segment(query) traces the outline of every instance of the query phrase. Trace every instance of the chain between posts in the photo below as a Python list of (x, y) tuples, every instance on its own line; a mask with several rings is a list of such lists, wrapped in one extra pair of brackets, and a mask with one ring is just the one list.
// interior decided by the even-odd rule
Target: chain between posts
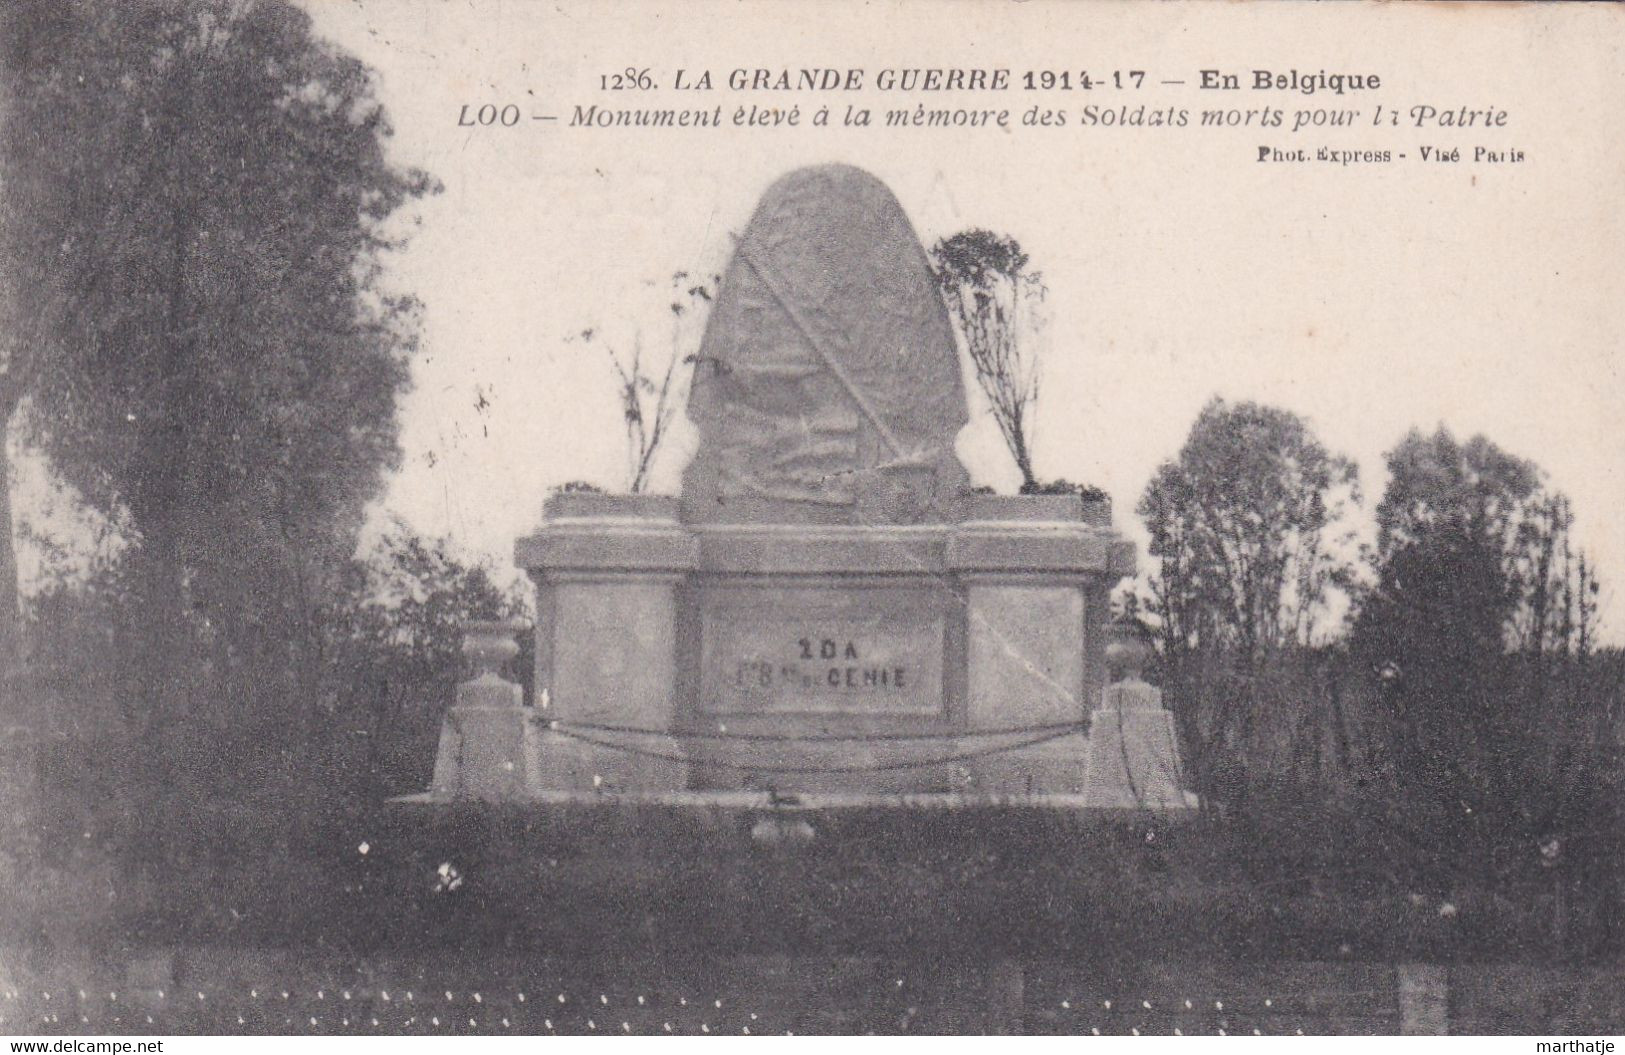
[(724, 731), (713, 732), (682, 729), (664, 729), (546, 719), (538, 717), (536, 721), (543, 723), (551, 730), (566, 734), (574, 732), (640, 735), (723, 742), (832, 743), (984, 739), (989, 737), (1049, 734), (1087, 733), (1089, 725), (1086, 721), (1073, 721), (974, 729), (960, 731), (940, 730), (913, 732), (806, 734), (784, 733), (731, 733)]
[[(1059, 739), (1076, 731), (1076, 723), (1069, 723), (1068, 728), (1009, 744), (1004, 744), (925, 759), (914, 759), (897, 762), (849, 766), (784, 766), (769, 764), (751, 764), (715, 758), (698, 758), (610, 741), (572, 731), (553, 722), (549, 727), (559, 734), (581, 742), (635, 756), (664, 761), (745, 771), (790, 774), (852, 774), (913, 769), (971, 760), (987, 756), (1031, 747)], [(682, 733), (660, 733), (661, 736), (683, 738)]]

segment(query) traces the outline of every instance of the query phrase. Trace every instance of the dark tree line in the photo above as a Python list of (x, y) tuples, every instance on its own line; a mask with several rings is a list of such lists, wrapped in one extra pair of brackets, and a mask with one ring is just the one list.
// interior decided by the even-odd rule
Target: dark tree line
[(1382, 682), (1381, 696), (1392, 725), (1388, 756), (1393, 786), (1410, 806), (1396, 823), (1414, 829), (1440, 862), (1468, 862), (1486, 876), (1513, 870), (1539, 844), (1595, 835), (1612, 823), (1609, 802), (1622, 705), (1618, 666), (1594, 654), (1599, 586), (1588, 561), (1573, 543), (1568, 499), (1544, 486), (1539, 469), (1479, 435), (1462, 444), (1442, 427), (1430, 435), (1412, 430), (1388, 455), (1390, 482), (1376, 513), (1379, 533), (1373, 560), (1375, 583), (1360, 599), (1349, 648)]
[(1354, 465), (1323, 447), (1302, 418), (1277, 408), (1215, 400), (1204, 408), (1179, 454), (1159, 467), (1138, 505), (1151, 535), (1152, 573), (1127, 610), (1157, 641), (1161, 671), (1195, 787), (1214, 815), (1266, 824), (1316, 803), (1364, 816), (1375, 840), (1369, 868), (1437, 883), (1495, 882), (1552, 868), (1560, 857), (1601, 884), (1598, 862), (1617, 848), (1620, 728), (1625, 712), (1620, 656), (1596, 646), (1599, 586), (1594, 568), (1573, 539), (1570, 503), (1535, 466), (1480, 436), (1459, 442), (1447, 429), (1409, 432), (1388, 453), (1374, 546), (1355, 546), (1344, 514), (1360, 501)]

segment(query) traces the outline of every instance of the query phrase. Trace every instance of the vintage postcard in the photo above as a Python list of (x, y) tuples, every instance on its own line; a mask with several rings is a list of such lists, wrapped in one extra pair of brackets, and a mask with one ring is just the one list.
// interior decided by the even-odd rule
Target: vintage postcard
[(1625, 610), (1625, 181), (1625, 17), (1617, 5), (1422, 3), (715, 2), (546, 0), (16, 0), (0, 12), (0, 509), (0, 1031), (24, 1037), (1018, 1034), (1135, 1035), (1513, 1034), (1584, 1052), (1625, 1027)]

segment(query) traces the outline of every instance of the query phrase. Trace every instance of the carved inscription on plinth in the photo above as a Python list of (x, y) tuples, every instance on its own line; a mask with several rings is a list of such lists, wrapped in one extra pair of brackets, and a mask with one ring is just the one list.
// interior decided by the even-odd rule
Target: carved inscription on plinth
[(771, 715), (849, 713), (883, 716), (929, 716), (943, 713), (944, 617), (925, 590), (845, 590), (832, 587), (793, 605), (764, 601), (758, 596), (714, 596), (706, 605), (702, 646), (700, 709), (707, 714)]

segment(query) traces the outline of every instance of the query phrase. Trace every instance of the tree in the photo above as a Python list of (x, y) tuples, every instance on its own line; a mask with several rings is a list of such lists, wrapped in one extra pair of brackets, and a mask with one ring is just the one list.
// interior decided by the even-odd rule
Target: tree
[(694, 324), (703, 317), (703, 310), (713, 302), (721, 277), (713, 275), (709, 281), (694, 282), (688, 272), (678, 270), (670, 277), (667, 307), (672, 321), (669, 353), (653, 366), (645, 357), (641, 332), (633, 334), (629, 354), (603, 339), (597, 326), (582, 330), (576, 337), (584, 343), (602, 342), (615, 373), (626, 441), (628, 491), (634, 494), (642, 493), (647, 485), (654, 460), (668, 434), (667, 429), (680, 403), (698, 356), (683, 349)]
[(1549, 597), (1555, 551), (1566, 544), (1569, 522), (1566, 500), (1552, 503), (1541, 492), (1539, 468), (1505, 452), (1481, 435), (1461, 444), (1442, 426), (1429, 437), (1414, 429), (1385, 457), (1390, 479), (1376, 513), (1378, 536), (1373, 562), (1378, 584), (1364, 600), (1355, 629), (1364, 652), (1380, 665), (1397, 667), (1420, 695), (1441, 707), (1469, 706), (1482, 693), (1474, 671), (1493, 661), (1521, 635), (1540, 648), (1553, 618)]
[(1390, 480), (1377, 510), (1378, 542), (1373, 558), (1376, 585), (1363, 600), (1355, 624), (1354, 651), (1369, 669), (1379, 672), (1389, 713), (1391, 766), (1396, 799), (1410, 816), (1432, 811), (1416, 837), (1438, 866), (1489, 876), (1515, 855), (1531, 850), (1542, 832), (1592, 814), (1611, 704), (1595, 695), (1582, 673), (1594, 633), (1597, 585), (1590, 563), (1571, 543), (1572, 516), (1567, 498), (1544, 487), (1539, 468), (1477, 435), (1463, 444), (1442, 426), (1429, 436), (1412, 429), (1386, 457)]
[(364, 65), (313, 37), (308, 16), (281, 0), (159, 0), (135, 5), (27, 0), (5, 14), (8, 119), (3, 143), (5, 196), (0, 255), (8, 264), (5, 307), (26, 337), (12, 346), (27, 402), (28, 435), (92, 506), (120, 517), (133, 538), (125, 559), (143, 619), (121, 651), (132, 657), (137, 708), (150, 736), (189, 713), (191, 699), (259, 699), (288, 673), (313, 677), (304, 657), (316, 646), (310, 612), (349, 557), (363, 508), (397, 458), (395, 403), (407, 386), (416, 337), (416, 303), (390, 294), (381, 281), (383, 257), (399, 240), (397, 212), (435, 186), (426, 174), (398, 169), (383, 154), (390, 130)]
[(1029, 258), (1014, 238), (975, 228), (938, 241), (931, 250), (934, 277), (969, 355), (979, 384), (1022, 477), (1022, 493), (1036, 492), (1041, 486), (1034, 473), (1031, 454), (1033, 418), (1039, 391), (1039, 364), (1031, 342), (1039, 321), (1037, 311), (1046, 294), (1041, 272), (1029, 270)]
[(1233, 655), (1244, 669), (1252, 667), (1264, 650), (1315, 642), (1331, 589), (1350, 585), (1352, 564), (1331, 542), (1346, 501), (1358, 501), (1357, 469), (1347, 458), (1330, 453), (1314, 436), (1305, 420), (1287, 411), (1246, 401), (1232, 406), (1216, 398), (1204, 406), (1177, 458), (1160, 464), (1137, 506), (1151, 536), (1150, 555), (1158, 560), (1159, 572), (1150, 579), (1151, 605), (1165, 648), (1171, 651), (1216, 650)]
[(1599, 583), (1589, 557), (1574, 544), (1572, 504), (1564, 493), (1548, 491), (1537, 496), (1526, 506), (1519, 532), (1513, 579), (1518, 595), (1509, 630), (1514, 648), (1531, 658), (1540, 670), (1551, 656), (1575, 656), (1583, 661), (1593, 650), (1597, 626)]
[[(102, 102), (93, 88), (85, 89), (81, 73), (77, 92), (60, 89), (70, 70), (60, 62), (74, 42), (75, 14), (64, 6), (17, 3), (0, 10), (0, 112), (6, 117), (0, 136), (0, 353), (0, 674), (14, 675), (21, 634), (17, 569), (11, 502), (11, 468), (7, 441), (20, 409), (36, 387), (61, 379), (48, 376), (68, 349), (85, 339), (77, 305), (96, 298), (109, 272), (97, 262), (118, 240), (119, 203), (112, 185), (121, 178), (134, 182), (122, 188), (124, 197), (148, 193), (160, 174), (156, 164), (118, 168), (107, 145), (65, 136), (60, 144), (51, 129), (89, 121), (89, 111)], [(36, 208), (42, 200), (71, 198), (79, 214), (72, 223), (54, 223)], [(41, 100), (47, 80), (57, 84), (49, 107)]]
[[(1357, 472), (1352, 462), (1325, 449), (1300, 416), (1247, 401), (1233, 406), (1215, 398), (1202, 409), (1177, 457), (1159, 466), (1137, 506), (1151, 536), (1150, 555), (1158, 563), (1144, 605), (1137, 604), (1159, 643), (1165, 686), (1198, 791), (1211, 806), (1245, 797), (1246, 761), (1259, 712), (1280, 693), (1273, 681), (1282, 652), (1316, 644), (1332, 590), (1348, 588), (1354, 570), (1334, 534), (1347, 501), (1358, 501)], [(1341, 722), (1333, 696), (1333, 721)]]

